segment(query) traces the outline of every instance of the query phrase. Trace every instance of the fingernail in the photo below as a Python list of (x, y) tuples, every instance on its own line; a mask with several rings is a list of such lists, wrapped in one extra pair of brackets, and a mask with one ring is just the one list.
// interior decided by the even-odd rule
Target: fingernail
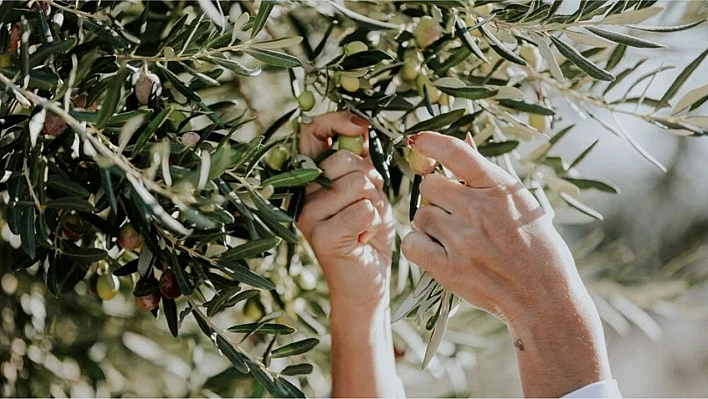
[(473, 149), (477, 150), (477, 147), (471, 134), (471, 133), (468, 132), (466, 136), (465, 140)]
[(355, 124), (362, 127), (366, 127), (370, 126), (370, 122), (365, 119), (355, 115), (353, 115), (350, 117), (350, 121)]
[(419, 134), (415, 134), (410, 136), (409, 135), (407, 142), (408, 146), (409, 146), (413, 148), (415, 147), (415, 144), (418, 138), (419, 138)]

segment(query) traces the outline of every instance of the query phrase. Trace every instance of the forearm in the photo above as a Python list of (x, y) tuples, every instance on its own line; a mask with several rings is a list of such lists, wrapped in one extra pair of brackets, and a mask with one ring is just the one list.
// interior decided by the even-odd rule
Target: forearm
[(528, 307), (529, 316), (510, 323), (510, 328), (516, 352), (525, 397), (560, 397), (587, 385), (612, 378), (609, 366), (601, 322), (593, 303), (584, 289), (579, 292), (569, 293), (562, 298)]
[(363, 308), (342, 303), (333, 298), (331, 316), (333, 397), (405, 397), (402, 384), (396, 372), (391, 333), (390, 318), (387, 299)]

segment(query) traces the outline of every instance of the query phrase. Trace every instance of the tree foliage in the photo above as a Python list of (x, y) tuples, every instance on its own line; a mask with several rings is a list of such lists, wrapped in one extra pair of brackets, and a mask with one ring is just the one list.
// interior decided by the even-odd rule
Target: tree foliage
[[(566, 206), (600, 221), (603, 216), (576, 198), (584, 189), (616, 194), (620, 191), (609, 181), (578, 175), (577, 167), (593, 150), (595, 143), (579, 154), (555, 155), (554, 146), (574, 129), (561, 118), (569, 111), (599, 123), (660, 169), (665, 169), (622, 125), (616, 115), (635, 117), (677, 135), (696, 137), (708, 133), (708, 119), (696, 112), (708, 98), (706, 86), (679, 93), (708, 53), (704, 51), (682, 69), (664, 95), (657, 99), (646, 95), (656, 76), (671, 68), (665, 65), (641, 75), (637, 72), (669, 32), (702, 28), (703, 19), (680, 26), (649, 26), (642, 23), (663, 11), (652, 1), (583, 1), (572, 14), (559, 13), (562, 1), (406, 1), (371, 3), (340, 2), (236, 3), (204, 1), (197, 2), (3, 2), (0, 6), (0, 71), (2, 134), (0, 141), (0, 190), (6, 192), (3, 217), (10, 231), (21, 239), (22, 255), (11, 266), (18, 274), (28, 270), (60, 302), (79, 294), (78, 284), (102, 285), (102, 298), (129, 286), (140, 307), (165, 320), (171, 334), (178, 336), (183, 320), (191, 319), (240, 373), (249, 374), (273, 396), (303, 396), (301, 382), (282, 377), (312, 373), (312, 364), (293, 364), (277, 372), (270, 367), (272, 358), (298, 356), (315, 347), (327, 307), (310, 295), (305, 313), (295, 300), (318, 285), (298, 282), (295, 274), (312, 261), (293, 224), (299, 213), (306, 183), (329, 185), (314, 161), (297, 153), (298, 126), (324, 110), (345, 109), (371, 122), (369, 153), (384, 178), (388, 195), (401, 215), (400, 235), (407, 231), (407, 217), (418, 207), (417, 180), (406, 163), (405, 137), (427, 129), (462, 138), (470, 132), (483, 155), (495, 160), (532, 190), (546, 210)], [(459, 301), (399, 256), (395, 259), (398, 293), (405, 293), (393, 318), (414, 317), (421, 329), (433, 330), (424, 364), (431, 360)], [(253, 80), (265, 82), (287, 73), (294, 102), (265, 126), (246, 95), (236, 101), (234, 91)], [(229, 308), (239, 309), (248, 322), (221, 328), (215, 318)], [(245, 350), (236, 338), (263, 343), (256, 352)], [(624, 55), (638, 48), (642, 58), (629, 64)], [(262, 89), (253, 96), (271, 95)]]

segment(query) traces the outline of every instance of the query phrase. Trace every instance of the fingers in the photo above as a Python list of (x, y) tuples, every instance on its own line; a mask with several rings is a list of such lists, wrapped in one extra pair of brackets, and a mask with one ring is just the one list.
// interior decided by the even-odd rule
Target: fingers
[(408, 234), (403, 240), (401, 246), (401, 250), (408, 260), (418, 265), (430, 273), (434, 278), (438, 279), (445, 271), (447, 263), (447, 254), (443, 246), (433, 240), (427, 235), (421, 232), (413, 231)]
[[(349, 151), (338, 151), (321, 162), (319, 166), (323, 171), (323, 176), (328, 178), (333, 181), (338, 179), (345, 175), (354, 171), (358, 171), (364, 174), (375, 185), (377, 189), (382, 190), (384, 183), (383, 179), (369, 159), (365, 159)], [(313, 193), (321, 189), (320, 184), (310, 184), (307, 188), (307, 194)]]
[(452, 216), (442, 209), (436, 206), (426, 205), (417, 210), (414, 220), (416, 229), (426, 234), (441, 243), (445, 247), (443, 237), (450, 228), (454, 221)]
[(443, 209), (449, 213), (461, 206), (466, 206), (465, 195), (465, 190), (469, 190), (469, 188), (441, 174), (429, 174), (424, 177), (419, 187), (421, 196), (428, 202)]
[(320, 190), (309, 196), (301, 213), (300, 219), (319, 221), (328, 219), (339, 213), (343, 209), (354, 203), (364, 199), (370, 200), (374, 205), (383, 207), (383, 195), (367, 177), (365, 174), (359, 171), (354, 171), (334, 181), (332, 189)]
[[(325, 222), (317, 226), (313, 232), (313, 236), (321, 236), (323, 241), (327, 242), (331, 242), (334, 237), (340, 238), (357, 243), (362, 236), (366, 236), (368, 231), (375, 231), (381, 224), (381, 217), (370, 199), (362, 199), (346, 207)], [(350, 240), (353, 238), (357, 240)]]
[(426, 156), (435, 159), (455, 174), (457, 178), (462, 179), (468, 186), (476, 188), (489, 188), (500, 185), (506, 185), (515, 183), (515, 179), (503, 170), (486, 159), (465, 142), (456, 138), (433, 132), (423, 132), (409, 137), (409, 145), (417, 151)]
[(368, 133), (369, 122), (346, 111), (339, 111), (325, 114), (315, 117), (310, 125), (317, 127), (312, 132), (315, 137), (321, 140), (333, 137), (335, 135), (341, 135), (354, 137), (363, 135)]
[[(368, 122), (345, 111), (341, 111), (326, 114), (315, 117), (310, 123), (301, 125), (300, 138), (300, 153), (313, 158), (317, 156), (328, 149), (332, 147), (332, 137), (337, 135), (352, 136), (364, 136), (365, 144), (368, 138)], [(368, 146), (364, 145), (365, 153)]]

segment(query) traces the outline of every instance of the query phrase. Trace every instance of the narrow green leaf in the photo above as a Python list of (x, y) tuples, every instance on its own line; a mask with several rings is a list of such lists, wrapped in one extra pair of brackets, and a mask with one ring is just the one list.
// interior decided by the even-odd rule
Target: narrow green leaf
[(351, 70), (365, 68), (373, 66), (385, 60), (391, 61), (395, 59), (384, 51), (378, 50), (369, 50), (365, 51), (362, 51), (348, 56), (341, 61), (340, 66), (345, 70)]
[(45, 205), (49, 208), (56, 209), (72, 210), (82, 212), (94, 212), (94, 206), (86, 200), (81, 198), (73, 197), (65, 197), (47, 201)]
[(261, 61), (277, 67), (288, 68), (300, 67), (302, 64), (298, 58), (285, 53), (275, 51), (271, 50), (251, 48), (243, 51)]
[(257, 256), (264, 252), (269, 250), (277, 246), (281, 240), (274, 236), (273, 238), (269, 238), (249, 241), (236, 247), (230, 249), (221, 255), (220, 259), (225, 260), (232, 260), (252, 258)]
[(313, 370), (313, 365), (306, 363), (298, 364), (288, 366), (281, 371), (280, 374), (288, 376), (303, 375), (310, 374)]
[(29, 58), (29, 65), (33, 68), (43, 63), (50, 55), (67, 53), (75, 46), (78, 40), (75, 38), (70, 38), (68, 39), (44, 44), (37, 49)]
[(118, 207), (112, 182), (110, 172), (107, 168), (100, 168), (100, 172), (101, 178), (106, 196), (114, 213), (118, 213)]
[(299, 187), (311, 182), (321, 175), (322, 170), (318, 169), (296, 169), (294, 170), (288, 171), (268, 178), (261, 182), (262, 186), (272, 185), (274, 188), (287, 187)]
[(392, 29), (400, 29), (399, 25), (384, 22), (373, 19), (357, 13), (334, 1), (328, 1), (328, 4), (336, 9), (346, 16), (350, 18), (362, 26), (367, 27), (371, 29), (385, 30)]
[(273, 350), (272, 354), (272, 358), (276, 358), (287, 357), (301, 354), (306, 352), (315, 347), (319, 343), (319, 339), (313, 338), (309, 338), (303, 340), (294, 342), (290, 344), (283, 346)]
[(163, 297), (162, 299), (163, 307), (163, 311), (170, 331), (173, 336), (176, 337), (178, 336), (178, 317), (176, 304), (174, 299), (167, 298)]
[(259, 75), (262, 71), (260, 67), (248, 68), (235, 61), (228, 59), (217, 57), (210, 57), (203, 60), (223, 67), (239, 75), (249, 77), (254, 77)]
[(594, 34), (617, 43), (638, 48), (665, 48), (665, 45), (644, 39), (606, 30), (600, 28), (588, 26), (586, 29)]
[(708, 55), (708, 49), (706, 49), (680, 73), (661, 99), (660, 98), (659, 103), (654, 110), (658, 110), (669, 105), (669, 101), (676, 95), (686, 81)]
[[(617, 45), (611, 54), (607, 62), (605, 69), (609, 71), (613, 69), (618, 65), (619, 65), (625, 54), (627, 49), (627, 45)], [(600, 49), (594, 48), (593, 50), (602, 50)]]
[(223, 308), (233, 306), (239, 302), (250, 298), (259, 295), (261, 291), (252, 289), (240, 291), (241, 287), (235, 286), (237, 287), (230, 287), (219, 291), (215, 297), (207, 303), (207, 316), (211, 317), (219, 312)]
[[(230, 327), (228, 330), (229, 332), (238, 333), (250, 333), (252, 332), (256, 334), (272, 334), (289, 335), (295, 333), (296, 329), (292, 327), (286, 325), (271, 323), (258, 325), (261, 323), (248, 323)], [(259, 328), (254, 331), (257, 326)]]
[(74, 261), (82, 265), (88, 265), (105, 259), (108, 255), (106, 251), (102, 249), (98, 248), (80, 248), (72, 244), (65, 246), (62, 251), (63, 256)]
[(448, 125), (449, 125), (464, 115), (466, 111), (463, 109), (459, 109), (444, 113), (427, 120), (420, 122), (406, 130), (405, 134), (409, 135), (423, 131), (435, 131), (443, 128)]
[(30, 258), (34, 259), (36, 254), (35, 227), (35, 209), (33, 206), (25, 209), (22, 213), (22, 222), (20, 226), (20, 234), (23, 250)]
[(153, 135), (165, 121), (167, 121), (168, 116), (172, 113), (174, 109), (172, 105), (171, 105), (164, 108), (151, 120), (143, 131), (138, 138), (131, 152), (131, 156), (135, 156), (139, 154), (150, 140)]
[(284, 378), (279, 378), (275, 380), (278, 387), (279, 393), (282, 393), (280, 397), (291, 398), (306, 398), (306, 395), (298, 388)]
[[(481, 23), (477, 26), (468, 28), (465, 23), (464, 20), (456, 16), (455, 22), (457, 30), (456, 33), (462, 40), (464, 47), (469, 51), (462, 56), (466, 58), (469, 53), (473, 53), (479, 58), (486, 63), (489, 63), (489, 61), (476, 43), (469, 30), (478, 28), (492, 18), (489, 18)], [(440, 68), (446, 70), (450, 67), (446, 68)]]
[(605, 218), (600, 213), (584, 204), (578, 200), (567, 193), (561, 192), (559, 195), (568, 205), (584, 214), (601, 221)]
[(599, 142), (599, 140), (595, 140), (592, 144), (579, 155), (576, 159), (572, 161), (568, 169), (571, 169), (576, 166), (580, 164), (594, 148)]
[(232, 363), (237, 370), (243, 373), (248, 373), (250, 370), (246, 362), (246, 357), (235, 349), (232, 344), (220, 335), (216, 334), (216, 344), (219, 349), (224, 356)]
[(583, 56), (580, 52), (562, 41), (552, 36), (550, 36), (551, 41), (553, 42), (561, 54), (578, 67), (592, 77), (599, 80), (607, 81), (611, 81), (615, 79), (614, 75), (596, 65), (591, 61)]
[(519, 144), (519, 141), (509, 140), (502, 142), (495, 142), (487, 143), (479, 147), (478, 150), (480, 154), (486, 157), (490, 157), (499, 156), (510, 152), (517, 148)]
[(691, 108), (695, 104), (701, 101), (705, 101), (706, 96), (708, 96), (708, 85), (704, 85), (700, 87), (692, 90), (691, 90), (680, 99), (677, 104), (672, 111), (670, 115), (676, 115), (687, 109)]
[(172, 72), (167, 67), (157, 64), (160, 69), (162, 70), (163, 74), (176, 90), (190, 100), (196, 102), (202, 102), (201, 97), (196, 93), (185, 85), (179, 78), (179, 77)]
[(260, 289), (269, 290), (275, 289), (274, 284), (269, 280), (259, 275), (248, 268), (247, 265), (243, 265), (225, 260), (220, 260), (216, 262), (222, 269), (234, 278), (241, 282)]
[(268, 18), (274, 7), (277, 1), (273, 0), (263, 0), (260, 5), (258, 12), (255, 18), (251, 32), (251, 39), (255, 38), (258, 34), (265, 26), (267, 22)]
[(531, 103), (525, 101), (513, 100), (498, 100), (499, 104), (507, 108), (527, 113), (542, 115), (551, 116), (555, 115), (555, 111), (539, 104)]
[(115, 113), (121, 100), (123, 86), (125, 82), (126, 74), (126, 68), (122, 68), (111, 78), (111, 82), (107, 88), (104, 100), (98, 115), (97, 128), (104, 128), (107, 122)]
[(84, 198), (88, 197), (90, 194), (88, 190), (84, 188), (81, 184), (71, 181), (60, 176), (52, 175), (47, 181), (47, 186), (58, 190), (70, 195), (79, 197)]
[(490, 47), (498, 54), (503, 58), (513, 63), (523, 66), (528, 66), (525, 60), (506, 47), (494, 34), (483, 25), (479, 27), (480, 32), (490, 41)]
[[(553, 77), (558, 81), (562, 83), (566, 80), (555, 56), (551, 50), (549, 46), (544, 37), (539, 34), (534, 32), (529, 32), (532, 39), (536, 44), (541, 55), (546, 61), (549, 65), (549, 69)], [(554, 5), (556, 4), (561, 2), (557, 1)]]
[(661, 32), (665, 33), (670, 32), (676, 32), (686, 30), (692, 28), (701, 24), (707, 20), (703, 19), (694, 22), (681, 25), (673, 26), (642, 26), (632, 25), (628, 26), (629, 28), (639, 30), (651, 32)]
[(604, 182), (595, 180), (585, 179), (580, 179), (567, 177), (563, 177), (563, 179), (573, 184), (582, 190), (591, 189), (596, 189), (603, 192), (614, 194), (619, 194), (620, 192), (619, 188), (609, 183)]
[(498, 90), (480, 86), (476, 87), (471, 86), (469, 87), (461, 87), (457, 88), (448, 86), (436, 85), (437, 88), (444, 93), (457, 97), (466, 99), (475, 100), (487, 98), (495, 96), (498, 92)]

